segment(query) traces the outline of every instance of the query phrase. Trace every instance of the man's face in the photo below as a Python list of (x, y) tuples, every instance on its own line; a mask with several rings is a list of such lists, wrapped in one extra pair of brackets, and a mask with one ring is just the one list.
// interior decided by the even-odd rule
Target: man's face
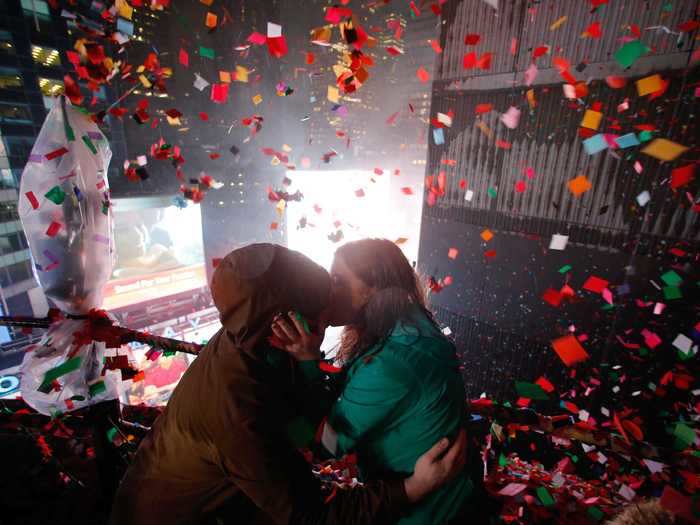
[(328, 314), (328, 321), (331, 326), (342, 326), (356, 323), (359, 315), (372, 293), (372, 289), (353, 273), (341, 257), (336, 256), (331, 269), (331, 302)]

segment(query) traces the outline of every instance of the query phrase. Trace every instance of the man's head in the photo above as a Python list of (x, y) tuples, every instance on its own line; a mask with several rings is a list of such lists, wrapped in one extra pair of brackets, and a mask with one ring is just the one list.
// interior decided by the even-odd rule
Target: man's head
[(214, 302), (219, 311), (222, 324), (238, 343), (255, 343), (269, 333), (272, 320), (278, 312), (297, 311), (312, 324), (323, 316), (330, 299), (330, 279), (328, 272), (305, 256), (281, 246), (270, 244), (254, 244), (232, 251), (220, 262), (212, 278), (211, 289)]

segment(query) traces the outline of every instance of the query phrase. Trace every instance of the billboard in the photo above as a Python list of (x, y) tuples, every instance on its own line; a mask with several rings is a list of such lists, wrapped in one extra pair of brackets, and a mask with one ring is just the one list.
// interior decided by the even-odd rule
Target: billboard
[(110, 310), (207, 286), (202, 238), (201, 210), (199, 204), (191, 204), (184, 208), (180, 208), (163, 199), (141, 198), (137, 199), (115, 199), (114, 204), (114, 233), (116, 257), (111, 278), (105, 288), (104, 308)]

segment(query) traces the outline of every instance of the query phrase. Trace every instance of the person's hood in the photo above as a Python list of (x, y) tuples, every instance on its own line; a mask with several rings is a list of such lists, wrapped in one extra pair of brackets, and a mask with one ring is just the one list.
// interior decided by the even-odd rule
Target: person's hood
[(214, 303), (219, 311), (221, 323), (236, 343), (242, 347), (252, 348), (264, 336), (269, 334), (273, 318), (278, 312), (285, 313), (291, 310), (299, 311), (306, 319), (316, 319), (330, 301), (330, 278), (327, 271), (302, 254), (274, 244), (254, 244), (233, 251), (221, 260), (214, 273), (211, 284), (211, 291)]
[(390, 334), (389, 339), (404, 345), (412, 346), (420, 345), (421, 351), (430, 355), (435, 359), (452, 362), (455, 358), (455, 348), (451, 341), (431, 322), (425, 312), (417, 306), (413, 306), (409, 322), (398, 322)]

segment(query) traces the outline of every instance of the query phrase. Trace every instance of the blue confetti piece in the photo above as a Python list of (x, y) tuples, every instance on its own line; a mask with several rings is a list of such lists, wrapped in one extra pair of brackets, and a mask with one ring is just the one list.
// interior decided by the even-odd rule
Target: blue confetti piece
[(607, 141), (605, 139), (603, 134), (597, 134), (583, 141), (583, 145), (587, 154), (589, 155), (593, 155), (605, 149), (607, 149), (608, 145)]
[(639, 145), (640, 143), (635, 133), (629, 133), (616, 138), (615, 141), (619, 148), (622, 149)]
[(444, 144), (444, 136), (443, 129), (441, 128), (436, 128), (434, 129), (433, 130), (433, 138), (436, 145), (440, 145)]

